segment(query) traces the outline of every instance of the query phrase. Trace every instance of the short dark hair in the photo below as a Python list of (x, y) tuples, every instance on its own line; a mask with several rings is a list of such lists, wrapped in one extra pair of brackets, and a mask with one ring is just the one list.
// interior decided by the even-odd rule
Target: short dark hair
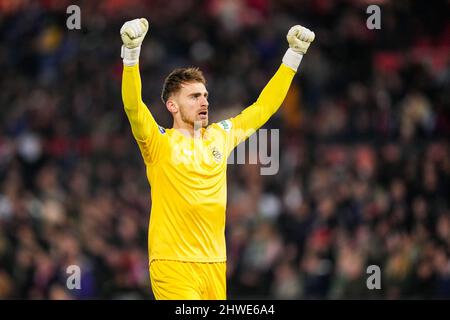
[(176, 68), (169, 74), (165, 80), (162, 91), (161, 98), (164, 104), (166, 103), (170, 95), (177, 92), (181, 89), (182, 84), (187, 83), (200, 82), (206, 85), (206, 81), (202, 72), (199, 68), (195, 67), (190, 67), (188, 68)]

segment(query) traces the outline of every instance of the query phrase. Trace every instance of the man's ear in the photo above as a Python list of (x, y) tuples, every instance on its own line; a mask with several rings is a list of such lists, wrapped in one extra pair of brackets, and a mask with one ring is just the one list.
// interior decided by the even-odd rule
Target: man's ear
[(166, 102), (166, 106), (169, 111), (169, 112), (173, 113), (177, 113), (178, 111), (178, 107), (176, 103), (171, 99), (170, 99)]

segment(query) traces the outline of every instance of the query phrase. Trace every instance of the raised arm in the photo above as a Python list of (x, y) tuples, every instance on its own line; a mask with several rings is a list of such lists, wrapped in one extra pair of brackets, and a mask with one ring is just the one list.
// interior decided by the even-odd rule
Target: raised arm
[(138, 65), (130, 66), (124, 65), (122, 80), (122, 98), (124, 106), (124, 109), (129, 120), (135, 140), (144, 141), (151, 137), (153, 127), (157, 127), (157, 125), (149, 110), (142, 100), (141, 95), (141, 82)]
[(264, 88), (255, 103), (248, 107), (235, 117), (227, 120), (231, 122), (233, 138), (233, 147), (242, 142), (267, 122), (270, 117), (279, 109), (286, 96), (294, 76), (300, 64), (300, 63), (310, 44), (315, 39), (315, 34), (307, 28), (297, 25), (290, 29), (287, 36), (289, 47), (284, 56), (281, 65), (275, 74)]
[(142, 88), (139, 70), (139, 56), (142, 42), (148, 30), (148, 23), (146, 19), (142, 18), (126, 22), (122, 27), (120, 31), (123, 43), (121, 55), (123, 59), (122, 96), (125, 111), (130, 123), (133, 135), (138, 143), (145, 161), (147, 163), (153, 162), (157, 156), (161, 138), (161, 134), (157, 124), (147, 107), (142, 100), (141, 89)]

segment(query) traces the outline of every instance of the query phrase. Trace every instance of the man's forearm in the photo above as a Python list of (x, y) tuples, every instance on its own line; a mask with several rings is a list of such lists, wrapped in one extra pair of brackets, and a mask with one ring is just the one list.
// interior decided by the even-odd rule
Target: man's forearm
[(123, 65), (122, 84), (122, 99), (126, 110), (138, 110), (139, 105), (142, 101), (141, 92), (141, 80), (139, 70), (139, 65), (129, 66)]
[[(286, 96), (295, 74), (294, 70), (286, 65), (282, 64), (274, 75), (261, 92), (256, 102), (241, 112), (238, 116), (233, 119), (234, 128), (239, 131), (246, 132), (250, 130), (257, 130), (279, 109)], [(243, 140), (240, 137), (239, 140)]]
[(131, 125), (134, 137), (138, 140), (142, 141), (146, 139), (150, 136), (151, 124), (154, 120), (150, 112), (142, 100), (141, 93), (141, 82), (138, 65), (130, 66), (124, 65), (122, 81), (122, 97), (125, 111)]
[(254, 105), (260, 106), (263, 117), (267, 116), (269, 117), (275, 113), (279, 108), (284, 100), (286, 96), (296, 72), (287, 66), (283, 63), (271, 79), (266, 85), (260, 94)]

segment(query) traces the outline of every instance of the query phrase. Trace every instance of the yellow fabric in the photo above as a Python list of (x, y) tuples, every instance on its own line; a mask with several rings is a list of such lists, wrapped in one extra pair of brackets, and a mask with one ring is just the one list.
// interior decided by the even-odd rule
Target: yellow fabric
[(150, 265), (150, 275), (152, 290), (156, 300), (226, 300), (226, 262), (214, 263), (205, 263), (187, 262), (164, 260), (153, 260)]
[(226, 161), (233, 148), (248, 137), (265, 123), (272, 114), (276, 112), (285, 97), (295, 73), (292, 69), (282, 64), (272, 79), (268, 83), (255, 103), (233, 118), (213, 124), (202, 130), (198, 138), (187, 137), (175, 129), (164, 129), (158, 126), (141, 97), (141, 82), (138, 65), (132, 66), (124, 66), (122, 86), (122, 95), (126, 114), (130, 122), (133, 134), (138, 144), (146, 166), (147, 177), (151, 187), (152, 208), (150, 218), (148, 244), (150, 261), (157, 259), (197, 262), (226, 262), (225, 229), (226, 189)]

